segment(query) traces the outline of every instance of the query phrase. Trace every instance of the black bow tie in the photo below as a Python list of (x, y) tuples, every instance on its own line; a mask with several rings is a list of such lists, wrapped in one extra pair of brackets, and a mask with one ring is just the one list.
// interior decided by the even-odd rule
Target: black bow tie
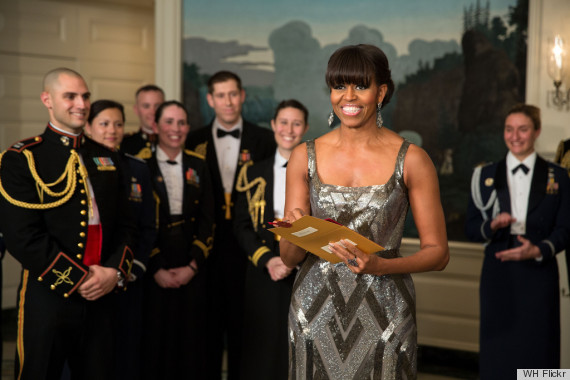
[(524, 172), (525, 176), (529, 171), (529, 169), (526, 165), (522, 164), (520, 164), (513, 169), (512, 168), (512, 173), (514, 174), (520, 169)]
[(239, 138), (240, 134), (240, 130), (238, 129), (237, 129), (230, 131), (226, 131), (218, 128), (217, 131), (217, 137), (220, 138), (221, 138), (227, 135), (230, 135), (235, 138)]
[(289, 161), (285, 162), (286, 163), (281, 166), (284, 168), (286, 168), (288, 163), (288, 162)]
[(167, 163), (171, 165), (176, 165), (177, 163), (176, 161), (170, 160), (166, 160)]

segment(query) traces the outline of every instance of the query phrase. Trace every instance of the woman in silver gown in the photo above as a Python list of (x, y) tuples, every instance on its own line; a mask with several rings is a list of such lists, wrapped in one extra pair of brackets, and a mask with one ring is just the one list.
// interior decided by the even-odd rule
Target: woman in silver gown
[[(421, 148), (411, 144), (383, 126), (379, 108), (388, 103), (394, 90), (387, 59), (382, 50), (370, 45), (343, 46), (330, 57), (326, 75), (333, 111), (340, 120), (340, 127), (295, 149), (288, 164), (286, 191), (285, 220), (294, 221), (305, 215), (333, 219), (381, 245), (385, 250), (368, 256), (348, 242), (330, 244), (330, 249), (344, 261), (334, 265), (282, 239), (280, 245), (282, 260), (290, 267), (301, 265), (295, 281), (289, 315), (290, 363), (289, 378), (294, 379), (415, 379), (417, 354), (414, 288), (410, 273), (444, 269), (450, 258), (436, 172), (431, 160)], [(405, 217), (410, 206), (420, 237), (420, 250), (411, 256), (401, 257), (399, 251)]]

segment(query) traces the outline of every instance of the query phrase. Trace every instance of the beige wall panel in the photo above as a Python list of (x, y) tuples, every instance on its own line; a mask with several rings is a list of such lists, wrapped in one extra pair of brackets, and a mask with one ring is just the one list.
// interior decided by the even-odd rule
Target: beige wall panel
[(418, 336), (418, 343), (424, 345), (475, 352), (479, 351), (479, 320), (463, 319), (450, 317), (442, 315), (422, 314), (417, 316)]
[(123, 11), (115, 10), (111, 12), (106, 10), (88, 9), (82, 9), (79, 14), (80, 36), (81, 43), (78, 49), (78, 54), (82, 60), (129, 63), (154, 62), (154, 25), (152, 16), (149, 12)]
[[(40, 133), (48, 120), (48, 114), (40, 99), (40, 94), (42, 90), (42, 82), (44, 74), (50, 69), (62, 66), (76, 68), (77, 64), (72, 60), (47, 58), (25, 55), (0, 54), (0, 128), (2, 132), (0, 136), (0, 149), (5, 149), (14, 142), (26, 137)], [(30, 124), (36, 127), (29, 128)], [(0, 36), (0, 41), (4, 39)]]
[(46, 4), (42, 2), (30, 1), (0, 1), (0, 50), (6, 52), (16, 52), (20, 54), (27, 54), (71, 57), (75, 55), (77, 43), (77, 13), (74, 7), (67, 6), (60, 4)]
[(135, 93), (138, 88), (149, 83), (153, 83), (154, 73), (154, 67), (151, 65), (139, 65), (124, 63), (119, 63), (87, 62), (82, 65), (82, 70), (87, 81), (92, 94), (92, 101), (100, 99), (110, 99), (122, 103), (125, 108), (126, 125), (124, 129), (128, 132), (138, 130), (139, 126), (138, 118), (133, 110)]
[(465, 317), (476, 319), (479, 317), (479, 300), (478, 296), (479, 288), (479, 283), (451, 280), (444, 278), (438, 278), (436, 273), (434, 274), (414, 275), (414, 282), (416, 287), (417, 309), (418, 313), (423, 312), (440, 313), (452, 316)]
[[(483, 246), (478, 244), (455, 242), (450, 242), (450, 262), (444, 271), (412, 274), (416, 290), (416, 313), (418, 324), (418, 342), (424, 345), (478, 352), (479, 320), (479, 282), (483, 256)], [(419, 251), (419, 239), (403, 239), (401, 251), (403, 255), (409, 255)]]

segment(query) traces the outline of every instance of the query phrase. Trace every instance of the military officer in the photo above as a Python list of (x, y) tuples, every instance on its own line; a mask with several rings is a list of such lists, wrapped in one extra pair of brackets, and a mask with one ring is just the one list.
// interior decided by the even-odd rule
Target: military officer
[(140, 123), (140, 129), (135, 133), (125, 135), (120, 147), (122, 152), (146, 159), (150, 158), (155, 149), (157, 141), (156, 135), (153, 129), (154, 118), (156, 110), (164, 101), (164, 92), (160, 87), (150, 84), (141, 87), (136, 91), (134, 109), (135, 114), (138, 116)]
[(221, 379), (222, 360), (225, 342), (227, 342), (228, 364), (228, 380), (238, 379), (242, 347), (241, 338), (246, 262), (246, 255), (239, 246), (233, 231), (233, 209), (237, 193), (235, 186), (237, 175), (244, 164), (251, 161), (255, 162), (273, 156), (276, 146), (271, 131), (253, 124), (243, 119), (241, 113), (246, 95), (241, 83), (241, 79), (234, 73), (226, 71), (216, 72), (209, 80), (207, 99), (209, 105), (215, 111), (215, 117), (209, 125), (190, 133), (186, 142), (187, 147), (205, 156), (212, 178), (215, 207), (216, 234), (211, 256), (206, 265), (209, 297), (208, 314), (208, 327), (210, 338), (207, 344), (209, 373), (207, 379)]
[(43, 134), (15, 144), (0, 156), (0, 220), (0, 224), (9, 252), (22, 264), (22, 275), (18, 293), (18, 310), (17, 351), (15, 369), (17, 379), (58, 379), (66, 359), (73, 378), (90, 379), (103, 379), (112, 377), (114, 346), (112, 324), (115, 289), (121, 288), (129, 275), (132, 262), (131, 243), (135, 228), (129, 217), (128, 204), (117, 156), (110, 150), (85, 137), (82, 133), (90, 108), (90, 93), (82, 76), (69, 68), (58, 68), (47, 73), (44, 78), (41, 99), (49, 114), (49, 122)]
[(486, 242), (480, 287), (480, 378), (485, 379), (516, 379), (516, 368), (560, 368), (560, 320), (558, 267), (555, 255), (570, 245), (570, 181), (566, 170), (541, 158), (535, 151), (535, 142), (541, 131), (540, 109), (532, 105), (518, 104), (509, 111), (504, 124), (504, 140), (509, 152), (504, 159), (478, 168), (474, 171), (466, 223), (466, 234), (472, 241)]
[(197, 378), (205, 379), (204, 369), (206, 356), (204, 348), (207, 338), (205, 309), (206, 291), (204, 264), (209, 255), (213, 242), (213, 199), (208, 169), (204, 157), (189, 150), (182, 149), (189, 129), (187, 111), (181, 102), (167, 101), (157, 108), (154, 127), (158, 137), (158, 145), (148, 163), (156, 199), (158, 203), (158, 238), (151, 254), (145, 279), (143, 341), (143, 363), (142, 378), (152, 380), (161, 378), (168, 379)]

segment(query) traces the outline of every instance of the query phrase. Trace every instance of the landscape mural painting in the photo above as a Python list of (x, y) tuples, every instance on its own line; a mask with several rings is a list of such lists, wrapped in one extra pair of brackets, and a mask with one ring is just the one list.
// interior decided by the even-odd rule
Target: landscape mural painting
[[(200, 128), (215, 117), (206, 100), (208, 77), (220, 70), (229, 70), (237, 73), (242, 79), (247, 96), (243, 111), (244, 119), (268, 127), (276, 106), (283, 99), (296, 98), (310, 110), (308, 140), (328, 132), (327, 118), (331, 109), (328, 90), (324, 78), (328, 58), (338, 47), (350, 44), (367, 43), (380, 47), (387, 54), (396, 88), (395, 96), (382, 112), (385, 126), (424, 148), (432, 159), (439, 175), (441, 195), (450, 240), (466, 240), (463, 230), (473, 168), (481, 163), (500, 159), (507, 152), (502, 137), (503, 122), (507, 109), (525, 99), (528, 10), (528, 0), (402, 0), (398, 1), (362, 0), (358, 2), (285, 0), (280, 2), (263, 0), (183, 0), (183, 81), (184, 101), (190, 112), (191, 129)], [(409, 215), (404, 236), (417, 238), (417, 232)]]

